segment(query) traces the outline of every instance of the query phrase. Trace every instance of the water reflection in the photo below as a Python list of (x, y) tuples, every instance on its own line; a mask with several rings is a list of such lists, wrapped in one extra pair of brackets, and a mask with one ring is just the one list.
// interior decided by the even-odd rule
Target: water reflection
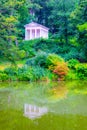
[(24, 116), (30, 118), (30, 119), (34, 119), (40, 117), (48, 112), (48, 109), (45, 107), (39, 107), (34, 105), (28, 104), (24, 104)]
[[(87, 130), (87, 81), (70, 81), (68, 82), (52, 82), (47, 84), (46, 82), (42, 83), (36, 82), (38, 83), (25, 83), (21, 82), (17, 83), (18, 82), (4, 83), (0, 83), (0, 130), (45, 130)], [(45, 105), (47, 107), (40, 107), (38, 106), (43, 106)], [(30, 105), (32, 104), (37, 104), (35, 105)], [(29, 118), (31, 119), (29, 121), (28, 117)], [(42, 117), (40, 118), (37, 117)]]
[(56, 100), (61, 99), (62, 99), (66, 98), (69, 91), (67, 87), (65, 86), (61, 87), (63, 86), (59, 86), (57, 87), (52, 88), (54, 89), (49, 90), (49, 93), (52, 93), (52, 96), (49, 97), (52, 99), (58, 99)]

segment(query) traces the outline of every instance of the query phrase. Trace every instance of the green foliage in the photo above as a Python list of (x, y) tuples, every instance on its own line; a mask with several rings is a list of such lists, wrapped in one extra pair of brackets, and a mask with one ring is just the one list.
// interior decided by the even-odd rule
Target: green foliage
[(30, 66), (38, 66), (47, 68), (48, 67), (51, 65), (55, 66), (58, 62), (63, 62), (64, 61), (63, 58), (62, 58), (56, 54), (49, 54), (48, 52), (48, 54), (44, 52), (40, 51), (39, 51), (35, 57), (29, 58), (29, 60), (27, 60), (26, 64)]
[(5, 70), (0, 72), (0, 81), (8, 80), (13, 81), (17, 81), (15, 80), (22, 81), (31, 81), (46, 80), (44, 81), (51, 80), (56, 80), (56, 75), (51, 72), (50, 70), (43, 68), (39, 66), (33, 66), (33, 67), (25, 65), (26, 66), (24, 66), (21, 68), (10, 67), (5, 69)]
[(71, 70), (69, 70), (67, 75), (65, 76), (65, 80), (78, 80), (77, 73), (75, 71)]
[(79, 61), (75, 59), (72, 59), (68, 61), (68, 66), (70, 69), (70, 70), (67, 76), (65, 77), (68, 79), (86, 79), (87, 77), (87, 65), (85, 64), (80, 63)]
[(9, 76), (3, 72), (0, 72), (0, 81), (5, 81), (9, 79)]
[[(1, 30), (0, 35), (0, 55), (13, 62), (16, 60), (18, 60), (17, 57), (23, 58), (27, 58), (35, 56), (38, 50), (40, 50), (49, 53), (55, 53), (61, 56), (66, 60), (68, 60), (72, 58), (76, 58), (81, 60), (82, 61), (86, 61), (87, 57), (87, 44), (86, 46), (87, 40), (87, 28), (86, 30), (87, 25), (87, 7), (86, 9), (87, 1), (85, 0), (70, 0), (72, 1), (66, 0), (51, 0), (47, 1), (35, 0), (34, 1), (28, 0), (14, 0), (16, 1), (8, 0), (9, 1), (5, 0), (6, 1), (1, 0), (0, 3), (0, 26)], [(33, 20), (46, 26), (50, 28), (51, 35), (50, 33), (51, 38), (55, 38), (46, 40), (42, 39), (38, 39), (33, 41), (23, 41), (22, 43), (22, 39), (24, 39), (24, 34), (25, 30), (24, 29), (24, 25), (32, 21)], [(21, 53), (20, 50), (24, 51), (26, 51)], [(16, 46), (18, 46), (16, 51)], [(79, 52), (81, 52), (80, 56)], [(72, 51), (75, 50), (75, 52)]]
[(75, 29), (75, 36), (77, 39), (77, 41), (79, 45), (78, 49), (79, 47), (79, 52), (83, 54), (82, 58), (81, 56), (80, 58), (81, 62), (83, 59), (83, 61), (87, 61), (87, 0), (80, 0), (78, 5), (76, 9), (74, 10), (72, 14), (73, 14), (72, 17), (73, 24)]
[(67, 53), (63, 54), (65, 55), (63, 56), (66, 61), (70, 60), (71, 59), (80, 59), (81, 57), (79, 51), (78, 53), (78, 48), (77, 47), (74, 47), (70, 48), (70, 49)]
[(79, 31), (83, 31), (87, 30), (87, 22), (81, 25), (76, 26), (78, 27)]
[(64, 62), (63, 58), (62, 58), (59, 56), (55, 54), (49, 54), (46, 60), (46, 64), (49, 68), (50, 65), (54, 66), (57, 65), (58, 62)]
[(38, 66), (28, 67), (30, 66), (24, 66), (23, 68), (19, 68), (18, 71), (18, 77), (17, 75), (18, 79), (18, 80), (25, 81), (23, 80), (27, 81), (31, 81), (44, 80), (51, 79), (51, 80), (55, 78), (56, 76), (53, 74), (48, 70)]
[(9, 67), (11, 68), (7, 68), (4, 70), (4, 74), (5, 73), (10, 76), (16, 76), (17, 74), (17, 68), (15, 67)]
[(64, 80), (65, 74), (66, 76), (68, 72), (68, 68), (67, 65), (64, 60), (64, 59), (59, 56), (55, 54), (49, 54), (46, 60), (46, 65), (48, 69), (49, 67), (49, 71), (50, 69), (53, 73), (57, 75), (59, 81), (60, 80)]
[(37, 40), (24, 41), (24, 42), (20, 44), (20, 49), (25, 50), (26, 54), (26, 58), (31, 57), (33, 57), (38, 54), (36, 53), (39, 51), (43, 51), (47, 53), (54, 53), (62, 57), (66, 60), (68, 60), (72, 58), (75, 58), (80, 59), (78, 58), (82, 59), (81, 58), (78, 47), (76, 44), (70, 44), (70, 43), (66, 45), (66, 44), (60, 42), (60, 40), (56, 39), (35, 39)]
[(26, 52), (24, 50), (20, 50), (19, 49), (18, 54), (20, 57), (20, 59), (22, 59), (26, 58)]
[(24, 41), (21, 43), (20, 43), (19, 47), (20, 49), (25, 51), (26, 53), (26, 58), (28, 58), (34, 56), (35, 56), (36, 52), (34, 48), (33, 49), (33, 44), (35, 44), (37, 40), (33, 40), (29, 41)]
[(23, 43), (21, 43), (19, 47), (21, 48), (19, 49), (22, 49), (26, 51), (29, 57), (34, 56), (38, 50), (41, 50), (48, 53), (54, 53), (52, 52), (57, 53), (58, 51), (58, 47), (59, 43), (58, 40), (54, 39), (41, 39), (43, 38), (34, 40), (27, 41), (23, 41)]
[(68, 62), (68, 67), (72, 69), (75, 69), (76, 65), (79, 64), (79, 61), (75, 59), (70, 59)]
[(30, 68), (26, 66), (23, 67), (18, 69), (18, 73), (17, 76), (18, 80), (23, 81), (28, 81), (32, 80), (33, 77), (32, 72), (32, 68)]
[(58, 79), (58, 76), (63, 79), (66, 74), (67, 74), (68, 70), (68, 68), (66, 64), (63, 59), (64, 58), (62, 58), (59, 56), (55, 54), (48, 54), (40, 52), (39, 51), (38, 55), (34, 56), (36, 57), (30, 58), (27, 62), (27, 64), (30, 66), (35, 66), (35, 69), (37, 65), (38, 66), (36, 70), (37, 71), (36, 74), (38, 73), (38, 67), (42, 67), (46, 68), (50, 70), (55, 74), (57, 74), (56, 78), (57, 77)]
[[(18, 53), (21, 53), (17, 51), (19, 51), (18, 45), (20, 40), (23, 39), (24, 33), (23, 34), (24, 27), (24, 23), (25, 25), (28, 21), (27, 18), (29, 13), (28, 8), (29, 7), (28, 4), (30, 3), (29, 0), (27, 5), (25, 1), (26, 0), (13, 0), (15, 1), (11, 0), (4, 0), (6, 1), (1, 0), (0, 3), (0, 30), (1, 28), (0, 35), (0, 54), (1, 54), (0, 56), (5, 57), (7, 61), (8, 60), (12, 62), (16, 62), (14, 61), (19, 58)], [(21, 13), (23, 14), (21, 16), (20, 12)], [(24, 12), (21, 12), (22, 10)], [(24, 15), (25, 17), (25, 18), (23, 17)], [(22, 9), (21, 11), (19, 10)], [(26, 13), (25, 11), (26, 9)], [(23, 21), (23, 25), (22, 23)]]
[(44, 52), (40, 51), (36, 54), (36, 56), (32, 58), (31, 58), (28, 60), (27, 60), (26, 64), (30, 66), (37, 66), (37, 65), (41, 67), (45, 67), (46, 65), (46, 59), (48, 54)]
[[(41, 79), (44, 77), (55, 78), (55, 72), (57, 75), (57, 77), (61, 77), (63, 74), (65, 78), (67, 71), (68, 73), (68, 78), (73, 79), (74, 79), (75, 75), (77, 79), (81, 78), (87, 77), (86, 71), (86, 67), (78, 62), (83, 62), (87, 61), (87, 0), (53, 0), (43, 0), (45, 1), (39, 0), (13, 0), (15, 1), (9, 0), (0, 0), (0, 29), (1, 27), (0, 36), (0, 60), (4, 59), (9, 61), (16, 65), (16, 61), (20, 60), (27, 59), (26, 64), (28, 64), (21, 68), (12, 68), (14, 67), (6, 68), (3, 73), (2, 71), (0, 74), (0, 80), (5, 80), (5, 76), (7, 80), (25, 80), (32, 81), (36, 80)], [(24, 34), (25, 30), (24, 25), (30, 23), (28, 22), (34, 21), (46, 26), (50, 28), (50, 39), (41, 39), (43, 38), (27, 41), (22, 41), (24, 38)], [(67, 64), (66, 65), (65, 61), (68, 61), (68, 66), (67, 68)], [(68, 72), (68, 68), (69, 67), (70, 68), (69, 72)], [(75, 60), (78, 59), (79, 61)], [(71, 78), (70, 76), (71, 73)]]
[(83, 64), (79, 64), (76, 66), (76, 70), (77, 76), (81, 79), (83, 79), (87, 77), (87, 65)]
[(33, 80), (47, 80), (51, 79), (51, 80), (55, 79), (56, 76), (52, 73), (50, 72), (51, 71), (38, 66), (35, 67), (33, 67)]

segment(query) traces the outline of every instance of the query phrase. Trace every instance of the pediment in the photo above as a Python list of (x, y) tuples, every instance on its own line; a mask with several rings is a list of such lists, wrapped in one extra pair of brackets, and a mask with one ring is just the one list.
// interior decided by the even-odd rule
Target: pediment
[(47, 30), (48, 30), (50, 29), (40, 24), (33, 22), (30, 23), (25, 25), (26, 29), (28, 27), (41, 27)]

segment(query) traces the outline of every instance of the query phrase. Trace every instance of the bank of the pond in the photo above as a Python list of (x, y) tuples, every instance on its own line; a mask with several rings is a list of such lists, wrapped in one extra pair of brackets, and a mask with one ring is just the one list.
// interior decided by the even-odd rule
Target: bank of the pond
[(6, 70), (0, 71), (0, 81), (28, 81), (32, 82), (36, 81), (34, 82), (39, 81), (62, 81), (60, 80), (64, 81), (62, 80), (66, 81), (69, 80), (67, 81), (72, 80), (86, 80), (87, 78), (87, 68), (84, 69), (81, 65), (81, 69), (79, 65), (78, 69), (75, 70), (69, 69), (68, 73), (62, 77), (61, 77), (57, 74), (56, 74), (51, 71), (50, 70), (39, 67), (35, 66), (37, 67), (31, 67), (25, 66), (21, 68), (10, 67), (5, 69)]
[(54, 81), (77, 80), (82, 80), (82, 79), (86, 80), (87, 78), (87, 64), (85, 63), (81, 63), (77, 60), (76, 59), (72, 59), (66, 62), (65, 63), (64, 59), (59, 56), (55, 54), (49, 54), (48, 56), (44, 56), (47, 54), (43, 53), (45, 54), (42, 54), (33, 58), (26, 60), (27, 61), (23, 64), (17, 64), (16, 66), (8, 64), (9, 65), (0, 66), (1, 67), (0, 72), (0, 81), (28, 81), (32, 82), (37, 81)]

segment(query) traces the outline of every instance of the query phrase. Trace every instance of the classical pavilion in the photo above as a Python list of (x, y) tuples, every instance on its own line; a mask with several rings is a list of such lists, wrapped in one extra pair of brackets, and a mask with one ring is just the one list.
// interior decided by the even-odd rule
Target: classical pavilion
[(40, 24), (34, 22), (30, 22), (32, 23), (27, 24), (23, 27), (25, 27), (25, 40), (30, 40), (39, 38), (43, 38), (47, 39), (48, 38), (49, 28), (46, 27)]

